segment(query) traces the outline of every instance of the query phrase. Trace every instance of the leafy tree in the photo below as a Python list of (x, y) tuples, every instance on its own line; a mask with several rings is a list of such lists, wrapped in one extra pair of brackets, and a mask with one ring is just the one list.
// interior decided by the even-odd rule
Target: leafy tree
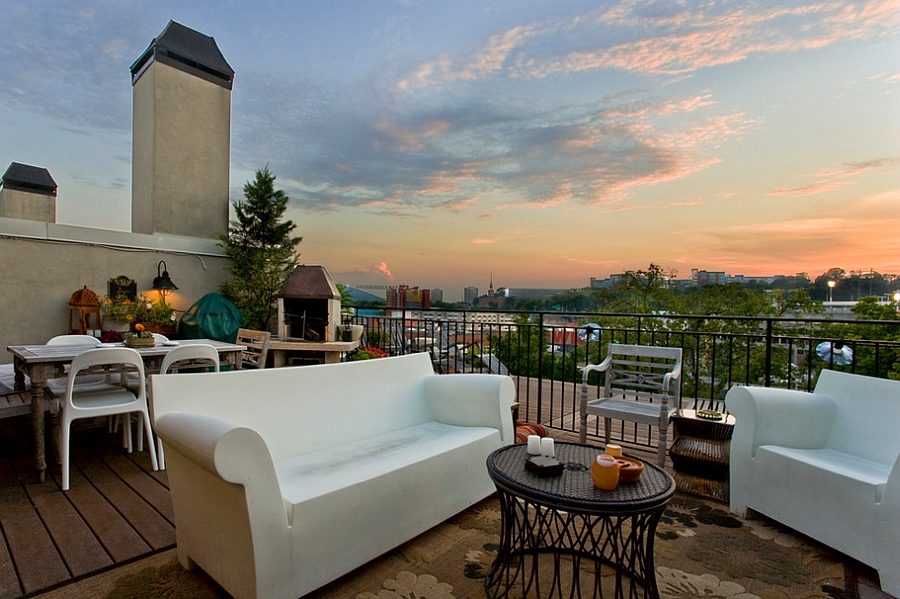
[(788, 314), (824, 314), (824, 307), (822, 302), (814, 301), (811, 297), (807, 289), (786, 289), (781, 288), (774, 289), (771, 296), (774, 303), (776, 314), (779, 316), (784, 316)]
[(516, 327), (500, 337), (492, 337), (490, 341), (491, 351), (510, 371), (514, 375), (534, 377), (539, 376), (540, 372), (538, 366), (541, 361), (539, 354), (544, 351), (547, 340), (545, 332), (541, 331), (539, 326), (532, 322), (527, 314), (515, 317)]
[(244, 200), (236, 200), (233, 204), (237, 218), (230, 223), (228, 234), (221, 237), (220, 245), (232, 260), (232, 264), (228, 269), (233, 278), (221, 286), (221, 293), (238, 307), (244, 316), (245, 326), (260, 330), (272, 330), (277, 313), (276, 295), (285, 281), (290, 275), (297, 261), (296, 246), (303, 238), (290, 236), (296, 226), (291, 220), (282, 220), (289, 198), (282, 190), (276, 190), (274, 185), (276, 177), (267, 168), (256, 172), (255, 180), (244, 185)]
[[(849, 287), (846, 282), (846, 272), (841, 268), (832, 268), (817, 277), (814, 283), (813, 297), (818, 300), (825, 301), (832, 297), (837, 301), (842, 301), (849, 300)], [(834, 281), (835, 285), (833, 289), (829, 289), (828, 281)]]
[[(877, 296), (868, 296), (860, 299), (850, 310), (861, 320), (896, 320), (900, 319), (896, 305), (892, 304), (884, 305), (879, 305)], [(894, 330), (893, 326), (890, 330)]]
[(668, 287), (668, 282), (677, 273), (673, 270), (666, 273), (661, 266), (651, 263), (647, 270), (628, 271), (624, 275), (617, 288), (626, 307), (626, 311), (647, 314), (668, 309), (671, 305), (672, 294)]
[(340, 283), (336, 283), (336, 287), (341, 297), (341, 301), (342, 313), (346, 312), (352, 314), (352, 309), (348, 308), (353, 304), (353, 295), (348, 287)]

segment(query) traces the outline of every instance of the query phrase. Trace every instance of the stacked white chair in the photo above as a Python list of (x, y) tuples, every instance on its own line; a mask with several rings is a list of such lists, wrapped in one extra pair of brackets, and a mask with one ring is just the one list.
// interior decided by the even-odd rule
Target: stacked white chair
[[(214, 372), (219, 370), (220, 361), (218, 351), (210, 344), (188, 344), (179, 346), (167, 353), (162, 362), (159, 375), (164, 375), (176, 373), (181, 369), (188, 368), (192, 369), (203, 368), (205, 372), (210, 369)], [(165, 460), (163, 447), (161, 439), (157, 438), (157, 453), (160, 470), (165, 470)], [(150, 406), (152, 411), (152, 392), (151, 390)]]
[[(62, 487), (64, 491), (69, 489), (70, 457), (70, 435), (72, 422), (79, 419), (122, 414), (140, 413), (146, 434), (153, 470), (159, 469), (153, 438), (144, 378), (143, 362), (139, 353), (129, 348), (99, 348), (86, 351), (73, 359), (68, 375), (66, 388), (60, 407), (60, 449), (62, 461)], [(139, 378), (137, 393), (123, 386), (114, 386), (97, 389), (85, 388), (79, 389), (75, 382), (80, 372), (102, 369), (119, 369), (126, 368), (137, 371)], [(131, 434), (130, 427), (125, 427), (128, 450), (131, 451)]]

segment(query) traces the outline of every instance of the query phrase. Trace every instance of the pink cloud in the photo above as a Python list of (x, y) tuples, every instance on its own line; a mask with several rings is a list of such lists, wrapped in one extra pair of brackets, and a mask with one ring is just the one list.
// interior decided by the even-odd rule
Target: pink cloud
[(387, 277), (388, 280), (392, 280), (393, 276), (391, 272), (386, 263), (382, 261), (374, 265), (374, 270), (377, 272), (382, 274)]
[(888, 169), (894, 167), (900, 160), (896, 158), (883, 158), (881, 159), (876, 159), (855, 163), (847, 163), (838, 168), (828, 168), (817, 172), (812, 176), (819, 177), (844, 177), (856, 175), (868, 171), (873, 170)]
[(775, 197), (780, 196), (811, 196), (841, 188), (853, 183), (845, 181), (823, 181), (801, 186), (795, 187), (776, 189), (766, 194), (769, 196)]

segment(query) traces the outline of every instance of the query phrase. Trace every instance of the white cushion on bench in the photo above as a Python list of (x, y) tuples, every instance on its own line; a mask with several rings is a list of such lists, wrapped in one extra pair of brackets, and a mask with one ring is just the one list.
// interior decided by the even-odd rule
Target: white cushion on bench
[(495, 429), (484, 427), (458, 427), (435, 422), (415, 426), (285, 460), (274, 464), (286, 504), (293, 505), (346, 488), (364, 484), (368, 481), (469, 444), (493, 437), (492, 444), (499, 443), (499, 432)]
[[(841, 477), (840, 486), (845, 487), (853, 487), (857, 493), (863, 491), (876, 502), (880, 502), (884, 488), (890, 474), (891, 468), (880, 463), (830, 449), (807, 450), (778, 446), (763, 446), (758, 449), (756, 458), (761, 468), (770, 467), (788, 472), (792, 472), (802, 480), (818, 477), (823, 471), (832, 476)], [(803, 476), (804, 470), (814, 469), (813, 476)]]

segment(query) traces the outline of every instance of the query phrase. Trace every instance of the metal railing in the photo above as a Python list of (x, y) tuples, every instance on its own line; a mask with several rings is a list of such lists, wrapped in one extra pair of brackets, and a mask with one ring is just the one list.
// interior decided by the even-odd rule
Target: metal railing
[[(424, 351), (430, 353), (437, 372), (490, 372), (508, 374), (516, 381), (521, 414), (539, 419), (545, 425), (568, 432), (578, 432), (578, 401), (581, 385), (581, 366), (602, 361), (609, 342), (677, 347), (683, 348), (682, 407), (724, 410), (723, 397), (733, 385), (760, 385), (812, 391), (820, 369), (829, 368), (884, 378), (900, 378), (900, 320), (872, 321), (783, 317), (737, 317), (593, 313), (525, 312), (492, 312), (461, 310), (406, 310), (389, 310), (379, 315), (355, 315), (351, 321), (365, 326), (364, 343), (380, 347), (392, 355)], [(654, 431), (613, 426), (618, 441), (649, 447), (655, 446)], [(595, 424), (589, 434), (599, 434)]]

